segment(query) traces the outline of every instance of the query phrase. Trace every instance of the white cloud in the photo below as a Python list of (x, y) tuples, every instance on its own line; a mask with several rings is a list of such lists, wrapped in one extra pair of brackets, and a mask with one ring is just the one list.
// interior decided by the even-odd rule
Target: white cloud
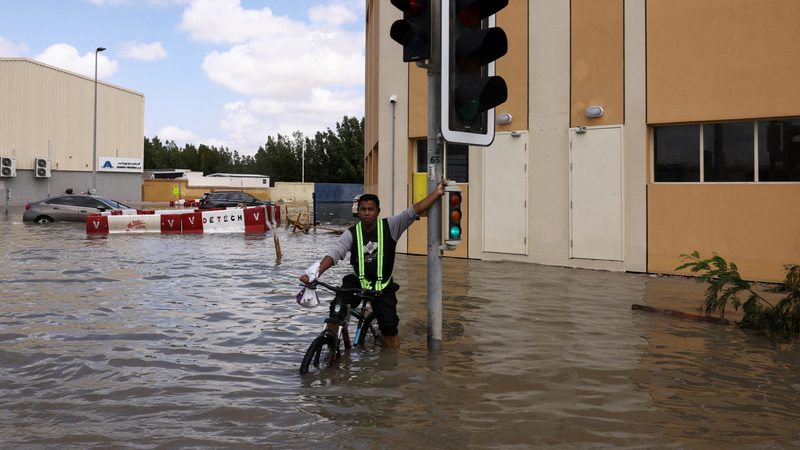
[(190, 38), (194, 40), (226, 44), (237, 44), (253, 39), (284, 35), (288, 33), (304, 33), (304, 24), (293, 21), (286, 17), (274, 16), (271, 9), (267, 7), (260, 10), (245, 9), (241, 7), (240, 0), (195, 0), (184, 12), (180, 28), (189, 33)]
[(233, 102), (226, 104), (222, 112), (221, 127), (229, 136), (228, 146), (248, 155), (266, 142), (267, 136), (290, 135), (295, 131), (301, 131), (306, 137), (313, 138), (314, 133), (335, 127), (336, 122), (340, 122), (344, 115), (357, 116), (350, 111), (362, 111), (364, 102), (363, 90), (354, 90), (347, 92), (335, 93), (321, 89), (313, 89), (306, 98), (290, 101), (281, 101), (266, 99)]
[(23, 56), (28, 52), (28, 48), (26, 44), (22, 43), (15, 43), (8, 40), (0, 36), (0, 56), (7, 57), (12, 57)]
[(146, 43), (134, 42), (124, 42), (119, 45), (119, 53), (121, 57), (144, 61), (153, 61), (167, 58), (167, 53), (161, 42)]
[[(61, 43), (52, 45), (40, 54), (33, 57), (38, 61), (94, 78), (95, 68), (95, 52), (88, 52), (84, 55), (80, 55), (77, 49), (68, 44)], [(103, 53), (99, 53), (97, 57), (97, 66), (98, 78), (108, 78), (119, 70), (119, 66), (117, 62), (106, 57)]]
[(353, 23), (357, 21), (358, 17), (353, 10), (353, 5), (348, 5), (341, 3), (335, 4), (331, 4), (312, 7), (309, 12), (309, 17), (312, 23), (322, 26), (340, 26), (349, 23)]
[(127, 4), (144, 3), (159, 6), (165, 6), (187, 4), (193, 0), (85, 0), (98, 6), (117, 6)]
[(206, 55), (202, 66), (210, 80), (244, 97), (242, 101), (229, 103), (224, 107), (221, 125), (231, 138), (231, 146), (248, 153), (264, 143), (268, 135), (288, 134), (298, 129), (308, 135), (332, 126), (345, 115), (361, 117), (364, 107), (364, 32), (349, 30), (345, 25), (363, 23), (364, 0), (331, 0), (328, 4), (311, 7), (305, 22), (274, 15), (270, 8), (248, 9), (242, 7), (240, 0), (195, 0), (184, 12), (180, 27), (193, 40), (212, 43), (223, 47)]
[(201, 143), (199, 134), (191, 130), (179, 128), (179, 127), (170, 125), (162, 128), (156, 134), (163, 143), (170, 140), (175, 142), (178, 147), (183, 147), (186, 143), (197, 144)]

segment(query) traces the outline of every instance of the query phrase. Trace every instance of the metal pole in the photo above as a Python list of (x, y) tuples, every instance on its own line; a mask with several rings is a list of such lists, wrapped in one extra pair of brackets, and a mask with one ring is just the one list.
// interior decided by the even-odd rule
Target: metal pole
[[(442, 177), (443, 172), (440, 134), (441, 124), (440, 108), (441, 72), (441, 26), (442, 0), (433, 0), (430, 5), (431, 9), (431, 58), (428, 70), (428, 137), (427, 142), (428, 178), (427, 187), (429, 192), (433, 191)], [(437, 351), (441, 349), (442, 331), (442, 252), (441, 248), (442, 206), (441, 201), (436, 201), (428, 211), (428, 234), (427, 257), (428, 278), (427, 291), (427, 308), (428, 312), (427, 327), (427, 342), (429, 351)]]
[(98, 63), (98, 53), (104, 51), (107, 49), (99, 46), (95, 53), (95, 66), (94, 89), (94, 107), (93, 130), (93, 142), (92, 165), (92, 182), (90, 194), (96, 194), (96, 175), (97, 157), (96, 153), (97, 115), (97, 105)]
[(396, 132), (395, 133), (396, 125), (396, 96), (390, 96), (390, 103), (392, 107), (392, 144), (391, 148), (392, 164), (392, 172), (391, 211), (391, 215), (395, 215), (395, 199), (394, 199), (396, 191), (395, 180), (396, 179), (395, 172), (395, 166), (396, 152), (395, 148)]

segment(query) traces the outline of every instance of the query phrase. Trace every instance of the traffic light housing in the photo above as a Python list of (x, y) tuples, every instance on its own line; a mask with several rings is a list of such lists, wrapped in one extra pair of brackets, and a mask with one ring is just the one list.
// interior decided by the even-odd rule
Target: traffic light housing
[(444, 199), (446, 203), (444, 206), (445, 215), (444, 216), (445, 229), (444, 244), (447, 246), (456, 246), (461, 242), (463, 233), (462, 224), (463, 213), (462, 212), (462, 199), (461, 188), (456, 185), (448, 185), (445, 186), (445, 194)]
[(391, 0), (392, 4), (403, 12), (403, 19), (395, 21), (392, 25), (390, 31), (390, 37), (403, 46), (403, 61), (408, 62), (425, 60), (430, 58), (431, 46), (431, 15), (430, 0)]
[(451, 0), (443, 3), (442, 18), (442, 134), (448, 142), (485, 146), (490, 145), (494, 138), (494, 108), (508, 99), (507, 87), (504, 78), (495, 75), (495, 61), (507, 53), (508, 43), (505, 31), (495, 26), (495, 14), (508, 5), (508, 0)]

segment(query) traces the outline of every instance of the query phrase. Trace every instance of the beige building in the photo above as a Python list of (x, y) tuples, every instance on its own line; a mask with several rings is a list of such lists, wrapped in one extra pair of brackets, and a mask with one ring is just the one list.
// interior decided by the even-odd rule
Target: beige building
[[(8, 167), (5, 176), (0, 176), (0, 196), (5, 197), (5, 192), (11, 191), (10, 205), (20, 205), (52, 195), (62, 193), (69, 187), (75, 192), (89, 191), (92, 185), (92, 168), (94, 117), (94, 79), (25, 58), (0, 58), (0, 157)], [(141, 184), (143, 164), (144, 117), (144, 94), (99, 81), (97, 86), (96, 183), (98, 194), (106, 195), (120, 201), (141, 201)]]
[[(465, 193), (465, 242), (447, 255), (488, 260), (512, 260), (563, 266), (637, 272), (673, 273), (681, 254), (696, 250), (708, 257), (714, 252), (737, 263), (745, 279), (783, 280), (783, 264), (800, 263), (800, 86), (797, 82), (800, 60), (791, 56), (800, 36), (800, 2), (791, 0), (515, 0), (498, 14), (497, 23), (509, 37), (509, 53), (497, 62), (497, 71), (509, 85), (509, 99), (494, 112), (513, 116), (510, 124), (497, 126), (496, 141), (487, 148), (451, 145), (446, 148), (445, 175), (459, 182)], [(381, 196), (384, 216), (410, 205), (412, 174), (425, 168), (427, 83), (425, 70), (402, 62), (402, 48), (389, 38), (389, 27), (402, 14), (387, 1), (367, 0), (367, 68), (365, 154), (365, 188)], [(399, 248), (411, 254), (426, 252), (426, 227), (419, 223), (411, 228)], [(602, 117), (588, 118), (588, 107), (602, 106)]]

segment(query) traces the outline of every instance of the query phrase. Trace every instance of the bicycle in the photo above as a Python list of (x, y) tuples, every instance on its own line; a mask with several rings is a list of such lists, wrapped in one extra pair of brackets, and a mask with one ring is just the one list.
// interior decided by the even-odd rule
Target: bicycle
[[(382, 336), (377, 323), (376, 317), (369, 307), (369, 301), (381, 295), (379, 291), (357, 288), (348, 288), (336, 287), (317, 280), (304, 286), (310, 288), (322, 287), (334, 293), (335, 297), (331, 301), (333, 308), (324, 322), (325, 326), (320, 334), (312, 341), (303, 358), (299, 371), (301, 375), (307, 374), (312, 364), (315, 368), (326, 367), (331, 368), (335, 366), (342, 354), (342, 345), (345, 350), (349, 350), (354, 346), (358, 348), (370, 348), (378, 346), (382, 341)], [(352, 294), (361, 300), (361, 307), (351, 308), (349, 303), (345, 301), (347, 294)], [(348, 324), (351, 317), (355, 318), (357, 322), (354, 338), (351, 343)]]

